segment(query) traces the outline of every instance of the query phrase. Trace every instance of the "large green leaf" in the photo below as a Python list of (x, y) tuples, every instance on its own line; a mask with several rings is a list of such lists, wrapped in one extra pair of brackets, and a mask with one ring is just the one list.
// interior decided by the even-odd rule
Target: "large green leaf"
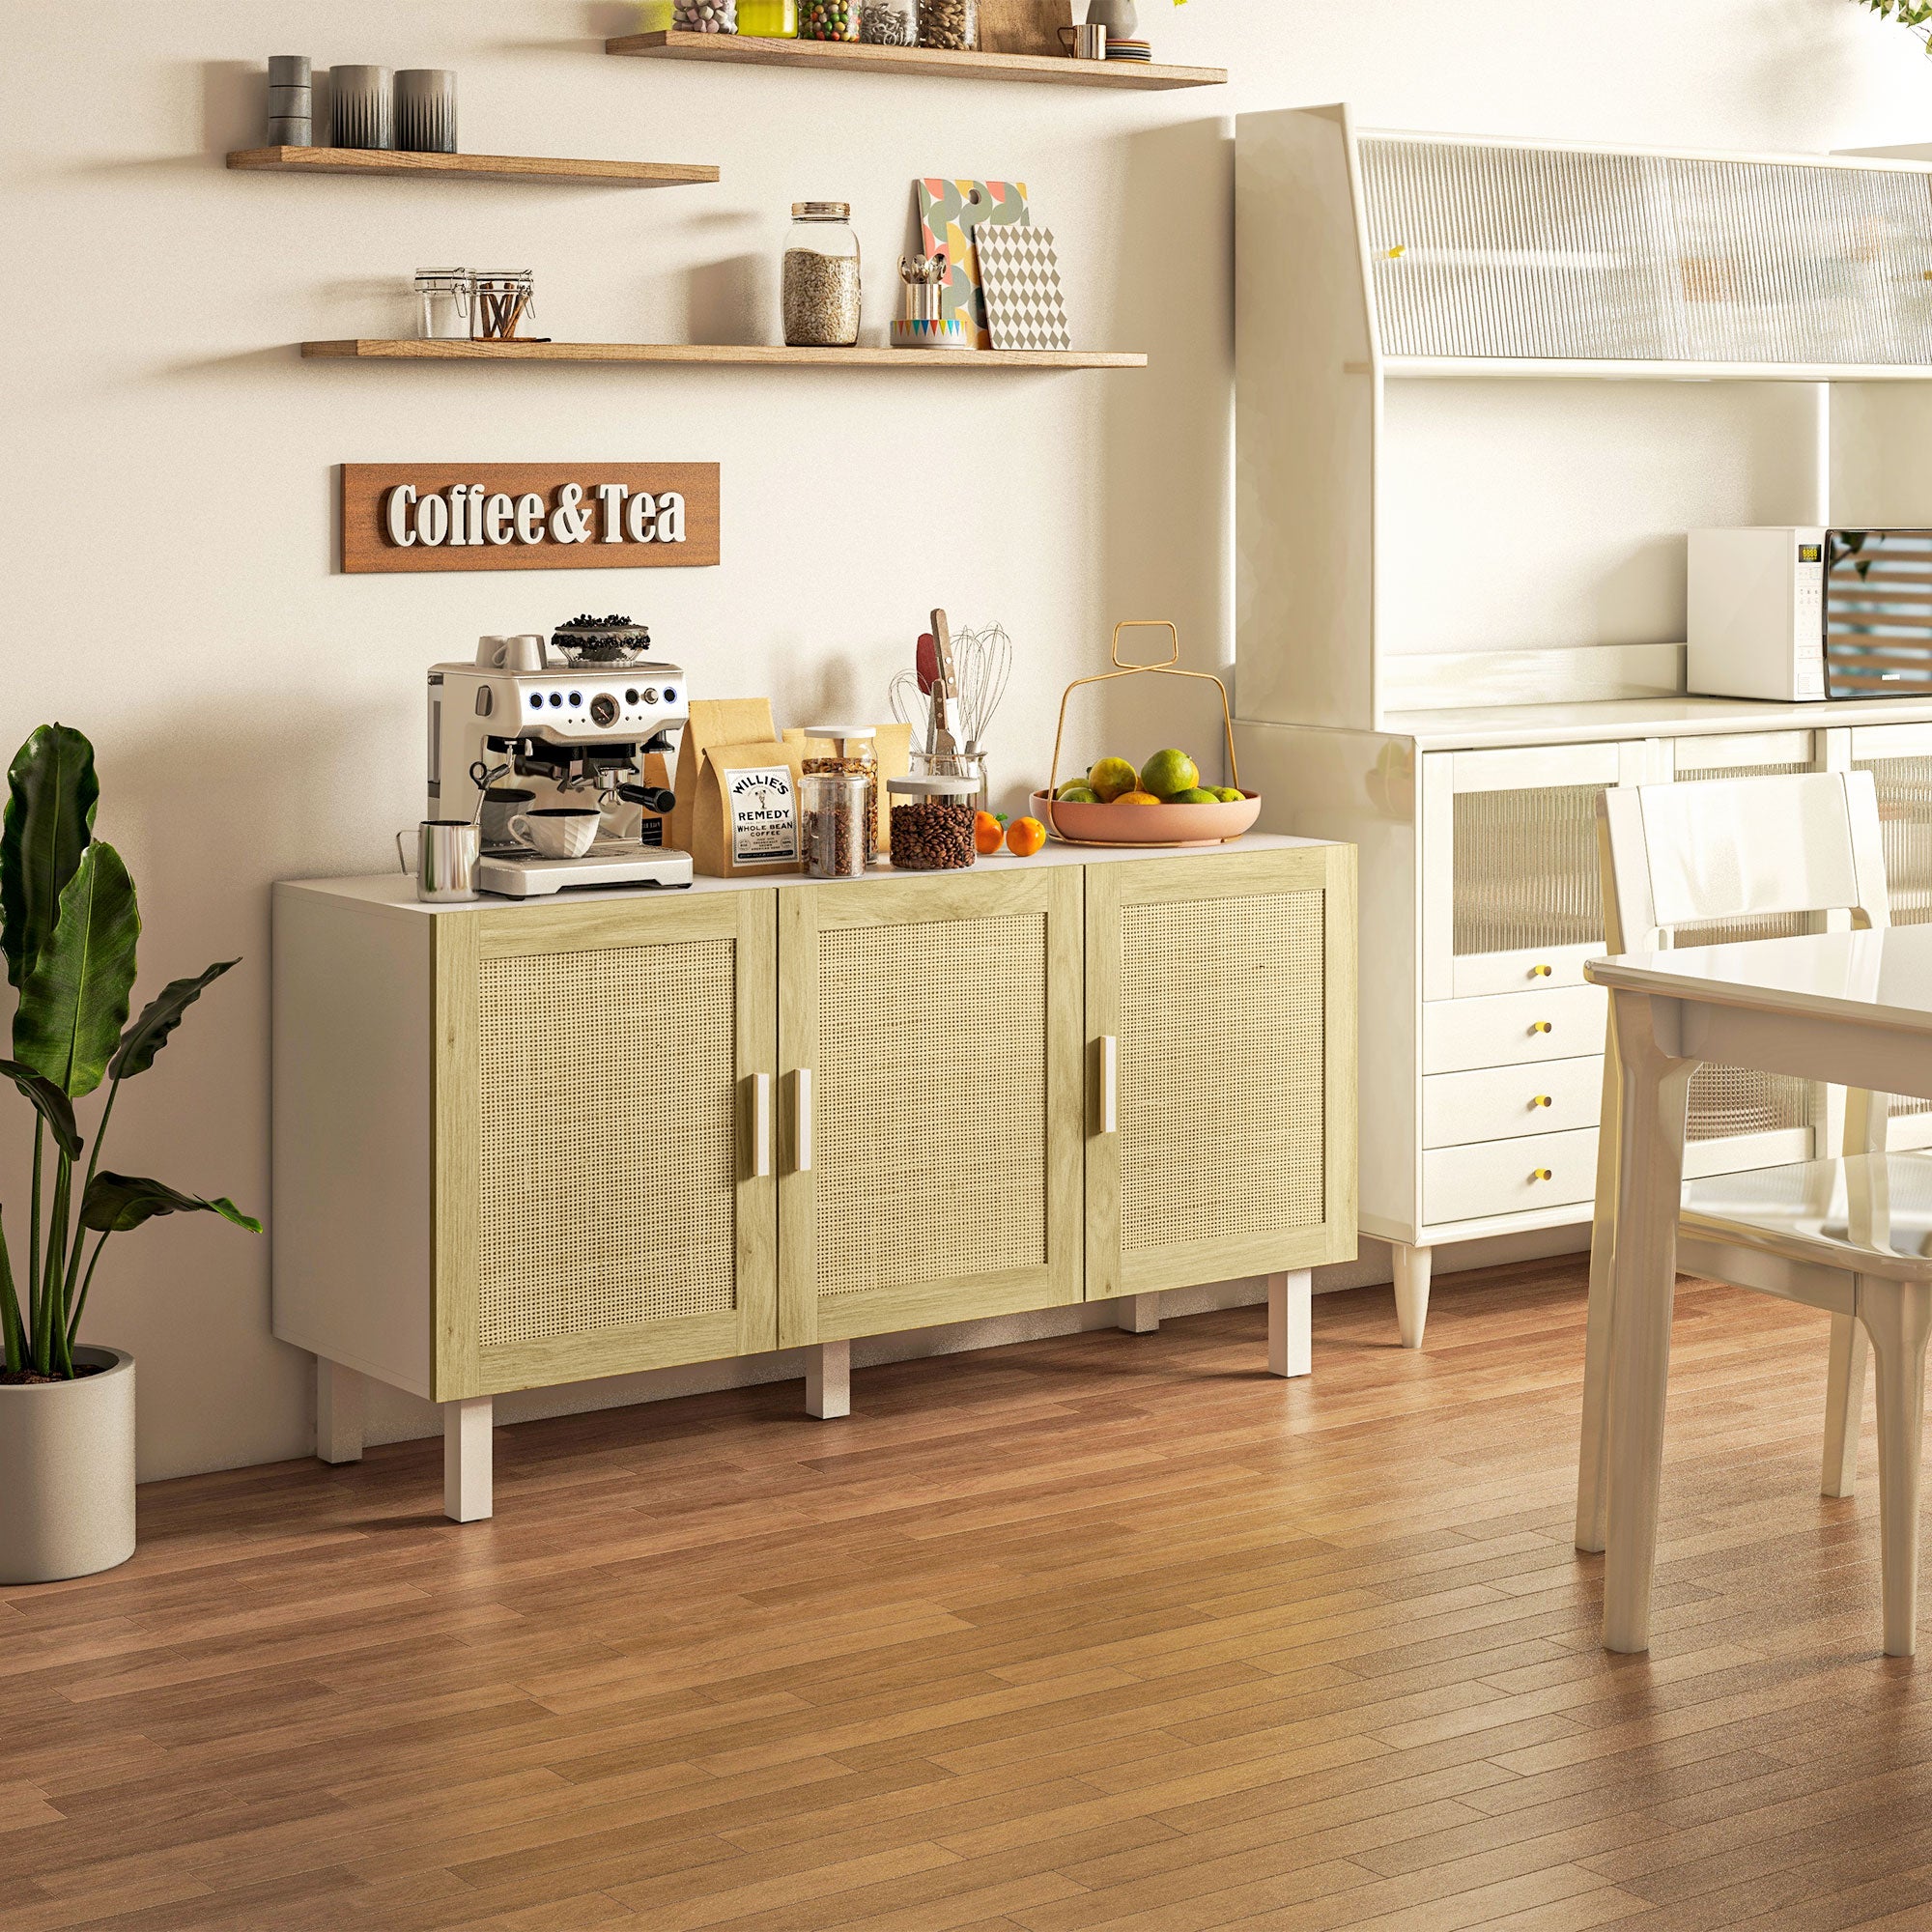
[(140, 924), (134, 886), (114, 847), (98, 840), (89, 845), (61, 897), (58, 920), (22, 983), (14, 1024), (14, 1056), (59, 1086), (72, 1099), (97, 1088), (119, 1045), (134, 980)]
[(99, 792), (91, 745), (83, 734), (57, 724), (39, 727), (19, 749), (9, 771), (10, 790), (0, 836), (0, 950), (4, 950), (9, 982), (18, 988), (55, 924), (60, 897), (75, 871), (90, 838)]
[(158, 1215), (188, 1211), (211, 1211), (252, 1233), (261, 1233), (261, 1222), (243, 1213), (225, 1196), (212, 1200), (183, 1193), (153, 1179), (102, 1171), (92, 1178), (83, 1196), (79, 1219), (82, 1227), (105, 1233), (127, 1232)]
[(10, 1078), (40, 1113), (52, 1131), (56, 1145), (71, 1160), (77, 1159), (82, 1146), (71, 1103), (64, 1092), (50, 1079), (16, 1061), (0, 1059), (0, 1074)]
[(109, 1075), (118, 1081), (147, 1071), (169, 1036), (178, 1027), (185, 1012), (210, 983), (240, 962), (232, 960), (213, 964), (196, 978), (173, 980), (151, 1002), (122, 1035), (119, 1046), (108, 1065)]

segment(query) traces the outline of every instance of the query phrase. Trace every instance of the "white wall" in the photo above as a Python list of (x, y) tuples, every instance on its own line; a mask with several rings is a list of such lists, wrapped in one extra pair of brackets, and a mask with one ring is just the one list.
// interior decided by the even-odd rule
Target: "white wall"
[[(1063, 682), (1096, 666), (1116, 616), (1173, 615), (1196, 663), (1228, 657), (1229, 125), (1235, 110), (1349, 98), (1372, 124), (1735, 147), (1823, 148), (1916, 139), (1932, 117), (1932, 74), (1905, 37), (1836, 0), (1146, 0), (1160, 53), (1235, 70), (1226, 93), (1115, 97), (1069, 89), (829, 78), (605, 59), (600, 38), (631, 25), (630, 8), (533, 0), (199, 0), (192, 7), (16, 5), (0, 92), (7, 151), (4, 450), (0, 493), (9, 596), (0, 752), (51, 717), (94, 735), (106, 789), (99, 827), (128, 856), (145, 897), (145, 983), (243, 954), (126, 1103), (114, 1164), (267, 1208), (267, 882), (376, 868), (420, 807), (423, 667), (491, 631), (540, 629), (583, 607), (635, 611), (705, 694), (771, 693), (784, 721), (872, 708), (935, 602), (963, 621), (1004, 620), (1022, 656), (998, 742), (1005, 789), (1042, 774)], [(849, 197), (867, 250), (869, 321), (882, 324), (915, 174), (1021, 177), (1058, 240), (1079, 340), (1151, 352), (1145, 375), (1003, 378), (302, 364), (289, 347), (302, 337), (404, 332), (404, 279), (422, 262), (533, 267), (543, 333), (590, 339), (762, 336), (784, 211), (793, 197)], [(680, 458), (723, 462), (725, 562), (718, 571), (350, 579), (331, 574), (331, 467), (342, 460)], [(184, 1220), (126, 1239), (97, 1290), (89, 1328), (139, 1354), (143, 1473), (157, 1475), (298, 1454), (308, 1439), (307, 1362), (268, 1336), (268, 1241)], [(460, 70), (463, 145), (477, 150), (718, 161), (722, 186), (664, 191), (316, 181), (225, 173), (221, 154), (260, 140), (261, 63), (276, 52)], [(1129, 751), (1206, 730), (1115, 718), (1108, 732)], [(16, 1228), (24, 1210), (16, 1164), (0, 1167)], [(383, 1431), (419, 1429), (426, 1417), (386, 1409)]]

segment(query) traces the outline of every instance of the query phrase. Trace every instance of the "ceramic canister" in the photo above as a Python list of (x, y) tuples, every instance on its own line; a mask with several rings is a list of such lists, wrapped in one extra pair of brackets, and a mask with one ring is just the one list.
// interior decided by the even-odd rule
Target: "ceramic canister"
[(337, 66), (329, 70), (332, 140), (336, 147), (364, 150), (390, 150), (395, 147), (392, 72), (384, 66)]
[(455, 71), (447, 70), (404, 70), (396, 73), (396, 145), (401, 151), (452, 154), (457, 152), (457, 103)]

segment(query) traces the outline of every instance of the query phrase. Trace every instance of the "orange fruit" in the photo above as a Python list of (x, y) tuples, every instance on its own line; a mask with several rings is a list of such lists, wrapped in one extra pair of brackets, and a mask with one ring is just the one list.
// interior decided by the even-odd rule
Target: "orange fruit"
[(1005, 828), (1001, 820), (989, 812), (980, 811), (976, 814), (974, 832), (976, 850), (980, 855), (990, 855), (1000, 850), (1006, 836)]
[(1146, 791), (1134, 790), (1121, 795), (1112, 802), (1117, 805), (1149, 806), (1157, 806), (1163, 802), (1154, 795)]
[(1038, 819), (1028, 816), (1017, 819), (1006, 830), (1006, 846), (1014, 856), (1030, 857), (1041, 850), (1046, 838), (1046, 829)]

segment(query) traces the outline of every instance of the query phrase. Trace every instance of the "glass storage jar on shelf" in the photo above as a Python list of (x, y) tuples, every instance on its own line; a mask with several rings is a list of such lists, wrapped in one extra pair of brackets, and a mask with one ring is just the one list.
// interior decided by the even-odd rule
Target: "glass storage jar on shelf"
[(876, 726), (849, 724), (821, 724), (807, 727), (809, 739), (829, 741), (835, 748), (833, 755), (809, 757), (802, 762), (803, 774), (833, 774), (858, 777), (865, 781), (867, 791), (864, 827), (865, 864), (876, 861), (878, 822), (878, 769)]
[(923, 871), (971, 867), (976, 862), (974, 780), (946, 777), (910, 777), (890, 779), (887, 791), (891, 802), (891, 858), (895, 868)]
[(859, 9), (860, 39), (871, 44), (912, 46), (918, 44), (918, 0), (860, 0)]
[(868, 782), (864, 774), (811, 769), (809, 763), (799, 780), (807, 875), (820, 880), (862, 877), (868, 862), (867, 834), (871, 830)]
[(671, 27), (680, 31), (718, 34), (734, 34), (739, 32), (737, 0), (671, 0)]
[(919, 0), (918, 38), (922, 48), (966, 51), (977, 50), (979, 45), (978, 0)]
[(419, 268), (415, 273), (415, 287), (418, 302), (418, 335), (426, 340), (468, 339), (470, 334), (469, 308), (472, 284), (471, 271), (463, 268)]
[(799, 202), (792, 205), (792, 221), (782, 264), (781, 295), (784, 342), (789, 346), (833, 347), (857, 345), (860, 323), (861, 288), (859, 242), (849, 224), (849, 204), (838, 202)]
[(737, 0), (737, 32), (743, 37), (795, 39), (799, 32), (799, 0)]
[(860, 0), (799, 0), (798, 38), (818, 41), (853, 42), (859, 39)]

